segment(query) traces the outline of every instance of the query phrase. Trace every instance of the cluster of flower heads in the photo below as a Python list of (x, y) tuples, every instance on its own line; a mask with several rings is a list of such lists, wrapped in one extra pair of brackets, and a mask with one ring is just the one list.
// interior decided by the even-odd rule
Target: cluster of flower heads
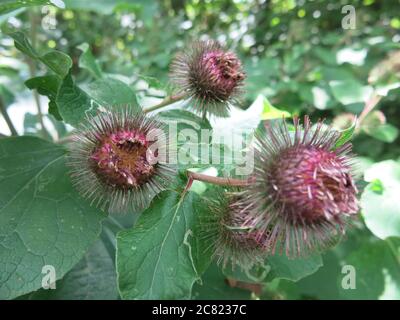
[[(81, 126), (79, 133), (74, 136), (68, 163), (71, 168), (72, 181), (83, 196), (87, 198), (95, 205), (110, 212), (119, 212), (136, 211), (146, 207), (154, 195), (165, 188), (174, 172), (174, 168), (161, 160), (167, 158), (167, 143), (162, 138), (164, 125), (153, 117), (149, 117), (126, 106), (104, 112), (100, 112), (95, 116), (90, 116), (87, 122)], [(157, 137), (154, 141), (150, 137)]]
[[(305, 117), (303, 126), (299, 124), (299, 120), (294, 118), (294, 131), (289, 131), (284, 120), (276, 124), (267, 126), (266, 130), (258, 131), (255, 137), (254, 155), (255, 165), (251, 183), (241, 191), (236, 193), (234, 200), (227, 207), (221, 202), (218, 206), (226, 208), (224, 218), (215, 221), (224, 230), (214, 244), (215, 255), (226, 264), (228, 260), (243, 267), (263, 259), (268, 254), (283, 253), (292, 258), (307, 255), (312, 252), (319, 251), (335, 244), (344, 232), (346, 226), (358, 211), (357, 193), (352, 166), (351, 143), (346, 143), (338, 147), (340, 133), (327, 126), (321, 121), (312, 127), (309, 118)], [(206, 230), (211, 228), (206, 225)]]
[[(229, 262), (248, 268), (256, 263), (261, 263), (267, 254), (284, 253), (289, 257), (297, 257), (321, 250), (335, 243), (343, 233), (351, 217), (358, 213), (357, 191), (352, 166), (351, 143), (340, 144), (341, 134), (320, 122), (312, 126), (309, 118), (305, 116), (303, 126), (295, 117), (293, 129), (289, 130), (284, 119), (267, 125), (265, 129), (256, 132), (254, 146), (254, 171), (247, 186), (215, 196), (210, 205), (211, 214), (201, 221), (204, 238), (210, 239), (216, 260), (224, 265)], [(93, 203), (110, 212), (123, 212), (140, 210), (148, 205), (155, 194), (166, 188), (174, 171), (171, 165), (162, 161), (168, 151), (168, 141), (158, 138), (155, 143), (149, 136), (153, 130), (163, 130), (163, 125), (157, 119), (125, 107), (101, 112), (90, 118), (75, 137), (69, 158), (73, 181), (82, 194)], [(245, 76), (238, 58), (214, 41), (201, 41), (195, 43), (190, 49), (178, 55), (172, 64), (172, 79), (179, 86), (184, 97), (190, 101), (194, 109), (203, 114), (227, 116), (230, 104), (235, 100)]]
[(178, 94), (181, 94), (189, 100), (189, 104), (197, 113), (225, 117), (229, 115), (230, 105), (238, 102), (237, 99), (241, 91), (245, 75), (240, 61), (234, 53), (226, 50), (219, 43), (212, 40), (205, 41), (197, 41), (176, 56), (171, 65), (171, 70), (170, 74), (172, 82), (178, 87)]

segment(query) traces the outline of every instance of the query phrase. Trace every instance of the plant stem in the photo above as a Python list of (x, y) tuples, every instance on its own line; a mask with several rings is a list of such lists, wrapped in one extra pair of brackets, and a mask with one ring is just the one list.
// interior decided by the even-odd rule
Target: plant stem
[(183, 95), (173, 95), (166, 97), (163, 101), (156, 105), (150, 107), (143, 110), (144, 113), (148, 113), (154, 111), (163, 107), (174, 103), (185, 98), (185, 96)]
[(187, 171), (187, 175), (189, 179), (189, 180), (188, 184), (194, 181), (195, 180), (209, 183), (222, 186), (235, 186), (242, 187), (247, 186), (251, 184), (251, 179), (244, 180), (240, 179), (228, 178), (216, 177), (203, 174), (197, 173), (191, 171)]
[(358, 119), (358, 123), (357, 130), (358, 132), (362, 123), (362, 122), (366, 117), (375, 107), (380, 101), (382, 98), (383, 97), (374, 93), (368, 101), (366, 101), (364, 108), (361, 113)]
[(18, 134), (8, 114), (2, 99), (1, 100), (1, 96), (0, 99), (0, 111), (4, 118), (4, 119), (8, 126), (12, 135), (14, 136), (18, 135)]

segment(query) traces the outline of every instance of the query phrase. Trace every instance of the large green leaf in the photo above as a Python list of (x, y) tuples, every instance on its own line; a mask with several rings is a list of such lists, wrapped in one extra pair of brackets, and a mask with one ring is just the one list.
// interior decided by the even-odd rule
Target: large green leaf
[(276, 254), (268, 258), (267, 259), (267, 264), (270, 268), (270, 272), (268, 274), (267, 279), (271, 280), (276, 278), (289, 280), (293, 281), (297, 281), (316, 272), (323, 264), (322, 260), (321, 255), (317, 254), (303, 258), (290, 259), (285, 255), (280, 255)]
[(81, 87), (88, 95), (88, 96), (98, 104), (102, 106), (113, 106), (126, 104), (130, 104), (132, 107), (139, 108), (134, 91), (125, 83), (119, 80), (110, 78), (102, 78)]
[(103, 214), (81, 199), (72, 186), (65, 165), (65, 149), (49, 142), (33, 137), (19, 137), (0, 139), (0, 263), (2, 272), (0, 274), (0, 298), (9, 299), (39, 289), (42, 281), (42, 268), (46, 265), (54, 266), (57, 279), (62, 278), (82, 257), (100, 233)]
[[(350, 254), (344, 259), (343, 265), (349, 265), (353, 267), (355, 272), (355, 288), (344, 289), (341, 285), (340, 290), (340, 294), (343, 298), (350, 299), (381, 299), (385, 300), (390, 299), (400, 300), (400, 238), (389, 238), (383, 242), (383, 240), (372, 243), (365, 243)], [(345, 274), (338, 274), (338, 281), (339, 285), (343, 281)]]
[(290, 259), (285, 255), (276, 254), (266, 258), (264, 265), (259, 265), (254, 267), (250, 270), (245, 271), (237, 268), (233, 270), (230, 268), (226, 268), (222, 271), (228, 276), (242, 281), (249, 282), (267, 283), (275, 279), (284, 279), (292, 281), (297, 281), (314, 273), (323, 265), (321, 256), (317, 254), (303, 258)]
[(61, 83), (56, 99), (59, 112), (64, 121), (74, 126), (76, 126), (84, 120), (87, 115), (94, 115), (99, 106), (111, 107), (124, 104), (128, 104), (135, 108), (139, 108), (133, 90), (126, 84), (118, 80), (109, 78), (100, 79), (88, 84), (82, 89), (76, 85), (70, 74)]
[(189, 192), (184, 196), (174, 191), (163, 191), (152, 203), (150, 207), (141, 214), (134, 228), (117, 234), (117, 269), (120, 294), (125, 299), (190, 299), (192, 287), (195, 281), (199, 279), (207, 264), (202, 262), (201, 259), (209, 259), (208, 255), (201, 256), (201, 251), (194, 245), (196, 237), (194, 233), (196, 222), (196, 218), (201, 210), (205, 210), (196, 194)]
[(102, 239), (98, 239), (95, 243), (84, 256), (79, 263), (60, 280), (56, 282), (56, 289), (52, 290), (41, 289), (26, 296), (21, 299), (36, 300), (115, 300), (119, 298), (116, 282), (116, 275), (113, 256), (109, 255), (113, 253), (108, 251), (106, 246)]
[(14, 39), (14, 41), (16, 48), (31, 58), (36, 59), (40, 61), (56, 74), (62, 78), (66, 76), (72, 66), (72, 62), (71, 58), (67, 55), (59, 51), (54, 50), (46, 53), (43, 55), (38, 54), (29, 42), (24, 33), (19, 31), (8, 34)]
[(392, 236), (400, 236), (400, 205), (398, 200), (400, 193), (400, 164), (392, 160), (389, 160), (377, 163), (366, 170), (365, 175), (365, 180), (370, 183), (365, 189), (362, 195), (361, 200), (362, 213), (368, 228), (378, 237), (382, 239)]
[(237, 288), (233, 288), (228, 285), (226, 281), (226, 278), (219, 267), (214, 263), (213, 263), (205, 273), (201, 279), (201, 283), (196, 283), (193, 288), (193, 298), (200, 300), (226, 300), (239, 300), (250, 299), (251, 294), (250, 291), (245, 290)]
[(340, 299), (339, 292), (340, 288), (337, 281), (337, 277), (341, 272), (340, 262), (338, 258), (334, 252), (328, 251), (323, 257), (323, 265), (318, 271), (311, 275), (302, 279), (296, 283), (300, 292), (304, 295), (315, 298), (322, 299), (327, 299), (331, 300)]

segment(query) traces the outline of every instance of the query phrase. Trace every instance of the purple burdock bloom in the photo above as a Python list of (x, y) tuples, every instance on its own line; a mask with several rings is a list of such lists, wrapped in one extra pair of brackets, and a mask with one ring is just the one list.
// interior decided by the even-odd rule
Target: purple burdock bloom
[(214, 195), (213, 199), (209, 206), (211, 213), (200, 220), (202, 228), (203, 237), (211, 242), (211, 247), (214, 259), (225, 268), (229, 262), (234, 269), (236, 265), (243, 269), (248, 269), (258, 263), (263, 263), (267, 251), (266, 249), (265, 236), (260, 237), (260, 233), (255, 224), (250, 217), (239, 200), (241, 197), (241, 192), (225, 192)]
[(171, 65), (171, 81), (178, 87), (179, 93), (190, 100), (190, 106), (196, 111), (201, 114), (210, 114), (222, 117), (228, 116), (230, 104), (237, 103), (237, 97), (241, 90), (245, 76), (241, 63), (235, 54), (225, 49), (215, 41), (209, 40), (207, 41), (199, 41), (194, 43), (184, 51), (178, 54)]
[(145, 207), (156, 193), (164, 189), (173, 171), (170, 167), (165, 164), (166, 144), (163, 140), (163, 125), (153, 118), (146, 117), (141, 113), (132, 111), (128, 108), (103, 112), (91, 118), (74, 136), (68, 163), (71, 169), (71, 175), (74, 184), (84, 197), (88, 198), (92, 203), (111, 212), (122, 212), (139, 210)]
[(258, 132), (256, 136), (254, 182), (244, 193), (244, 199), (238, 202), (247, 210), (251, 208), (250, 219), (257, 224), (259, 232), (259, 238), (267, 238), (265, 242), (267, 248), (272, 255), (276, 251), (283, 252), (290, 257), (305, 255), (316, 250), (321, 250), (335, 243), (344, 230), (349, 217), (356, 215), (358, 211), (357, 190), (353, 178), (352, 168), (351, 143), (335, 147), (341, 134), (330, 127), (324, 126), (321, 120), (313, 128), (307, 116), (302, 127), (297, 118), (294, 119), (294, 131), (289, 131), (284, 121), (276, 125), (268, 125), (266, 132)]

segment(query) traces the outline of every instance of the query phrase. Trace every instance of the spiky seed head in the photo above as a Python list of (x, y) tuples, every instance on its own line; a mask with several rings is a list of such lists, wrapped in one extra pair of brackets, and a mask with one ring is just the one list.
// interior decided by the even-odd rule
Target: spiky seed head
[(200, 114), (210, 114), (221, 117), (225, 117), (229, 115), (230, 104), (237, 103), (237, 98), (241, 91), (245, 74), (240, 61), (234, 53), (225, 49), (218, 42), (211, 40), (206, 41), (197, 41), (176, 56), (171, 65), (170, 79), (177, 86), (179, 93), (188, 98), (193, 109)]
[(174, 171), (172, 167), (166, 164), (168, 150), (163, 129), (164, 125), (153, 117), (147, 117), (139, 111), (134, 111), (128, 106), (108, 110), (89, 117), (87, 122), (80, 127), (74, 136), (74, 140), (70, 147), (70, 153), (68, 159), (68, 164), (71, 169), (71, 176), (74, 184), (84, 197), (88, 198), (95, 205), (110, 212), (133, 212), (146, 207), (154, 195), (165, 188)]
[(218, 263), (225, 267), (230, 263), (233, 269), (238, 265), (241, 269), (248, 270), (255, 265), (263, 263), (266, 253), (266, 238), (263, 233), (258, 230), (253, 218), (249, 215), (247, 210), (242, 206), (240, 201), (241, 197), (240, 192), (218, 192), (214, 194), (213, 199), (209, 204), (210, 214), (205, 218), (200, 219), (202, 233), (204, 237), (211, 242), (213, 257)]
[(339, 235), (344, 233), (345, 227), (350, 217), (358, 213), (357, 189), (355, 185), (352, 165), (351, 144), (347, 143), (339, 147), (335, 147), (341, 133), (323, 125), (322, 120), (312, 127), (309, 118), (305, 117), (303, 126), (299, 125), (299, 119), (294, 118), (294, 131), (289, 131), (284, 121), (274, 125), (268, 125), (267, 131), (259, 131), (256, 135), (254, 182), (245, 192), (244, 198), (237, 203), (246, 208), (251, 208), (251, 214), (259, 227), (267, 237), (267, 248), (273, 254), (278, 249), (281, 254), (284, 250), (287, 256), (292, 257), (308, 254), (316, 250), (320, 250), (332, 245), (337, 241)]

